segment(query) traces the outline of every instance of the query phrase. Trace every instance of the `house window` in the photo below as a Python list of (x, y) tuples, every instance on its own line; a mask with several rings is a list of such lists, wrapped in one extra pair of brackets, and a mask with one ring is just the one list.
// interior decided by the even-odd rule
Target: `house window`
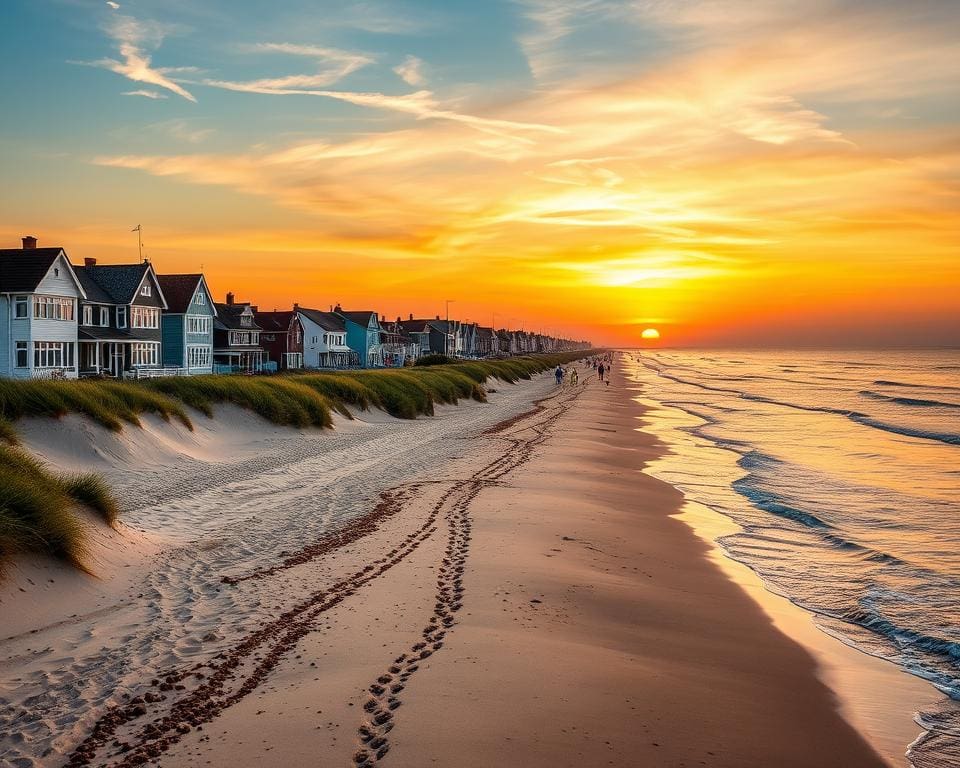
[(74, 300), (69, 298), (42, 296), (36, 296), (34, 302), (34, 319), (47, 319), (69, 321), (74, 320)]
[(207, 316), (187, 316), (187, 333), (192, 334), (201, 334), (208, 335), (210, 332), (211, 322), (210, 324), (211, 318)]
[(240, 323), (242, 327), (252, 327), (253, 323), (253, 316), (244, 314), (240, 318)]
[(117, 328), (126, 328), (127, 325), (126, 308), (125, 306), (123, 307), (117, 307), (116, 311), (117, 319)]
[(204, 345), (190, 345), (187, 347), (188, 359), (188, 366), (192, 368), (209, 367), (211, 363), (211, 347)]
[(260, 334), (259, 332), (239, 332), (235, 331), (231, 333), (231, 345), (242, 346), (257, 345), (259, 344)]
[(158, 308), (137, 306), (131, 306), (130, 311), (130, 323), (132, 328), (151, 329), (155, 329), (159, 328), (160, 316), (160, 311)]
[(150, 285), (146, 284), (142, 286), (140, 293), (141, 296), (148, 297), (152, 296), (152, 290)]
[(29, 300), (29, 296), (15, 296), (15, 318), (24, 318), (28, 317)]
[(109, 327), (109, 312), (107, 307), (99, 307), (99, 323), (101, 327)]
[(82, 306), (82, 325), (89, 326), (93, 325), (93, 306)]
[(26, 368), (28, 364), (28, 342), (24, 341), (18, 341), (16, 344), (16, 368)]
[(202, 290), (197, 292), (195, 299), (195, 303), (199, 306), (204, 306), (206, 303), (206, 293)]
[(39, 341), (34, 343), (34, 368), (72, 368), (74, 363), (74, 344), (67, 342), (47, 342)]
[(131, 356), (131, 365), (135, 367), (152, 366), (158, 366), (160, 343), (138, 342), (130, 344)]

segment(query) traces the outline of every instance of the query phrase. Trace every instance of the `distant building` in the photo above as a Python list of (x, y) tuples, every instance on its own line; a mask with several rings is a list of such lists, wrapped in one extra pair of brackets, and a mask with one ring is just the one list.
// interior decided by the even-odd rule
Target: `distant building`
[(361, 368), (374, 368), (384, 366), (383, 353), (380, 335), (380, 327), (377, 313), (372, 311), (345, 311), (338, 304), (333, 311), (345, 320), (347, 346), (357, 354)]
[(292, 309), (288, 311), (255, 312), (255, 321), (262, 329), (260, 339), (268, 360), (276, 364), (279, 370), (292, 370), (304, 368), (304, 332), (298, 313)]
[(113, 377), (155, 375), (163, 366), (161, 350), (162, 342), (161, 315), (167, 304), (154, 269), (148, 261), (121, 265), (98, 265), (95, 258), (86, 258), (83, 265), (74, 268), (86, 295), (81, 299), (78, 331), (80, 375), (104, 375)]
[(213, 372), (214, 325), (217, 315), (215, 304), (211, 293), (202, 274), (181, 274), (177, 275), (158, 275), (160, 286), (168, 305), (162, 316), (162, 355), (164, 367), (177, 369), (189, 375), (209, 374)]
[(302, 307), (294, 305), (303, 328), (304, 336), (304, 365), (308, 368), (327, 368), (340, 369), (360, 366), (360, 356), (347, 345), (346, 319), (337, 313)]
[(63, 249), (59, 247), (38, 248), (36, 238), (23, 237), (23, 247), (19, 249), (0, 249), (0, 376), (19, 378), (54, 377), (76, 378), (78, 374), (78, 301), (85, 299), (85, 292)]
[(264, 367), (264, 352), (260, 342), (261, 327), (255, 322), (256, 308), (249, 303), (236, 303), (233, 292), (227, 294), (225, 303), (215, 304), (217, 314), (214, 324), (214, 371), (220, 373), (244, 372), (251, 373), (263, 372)]

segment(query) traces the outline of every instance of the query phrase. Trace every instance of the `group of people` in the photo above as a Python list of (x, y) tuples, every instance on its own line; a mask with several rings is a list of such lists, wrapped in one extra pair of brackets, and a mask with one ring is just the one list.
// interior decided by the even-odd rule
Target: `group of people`
[[(599, 381), (604, 382), (609, 386), (609, 375), (612, 368), (612, 354), (605, 354), (592, 357), (585, 360), (585, 367), (588, 369), (593, 368), (597, 373)], [(579, 374), (575, 367), (572, 366), (568, 369), (564, 369), (559, 363), (554, 372), (557, 385), (562, 384), (565, 377), (569, 376), (569, 381), (571, 385), (577, 385), (579, 380)]]

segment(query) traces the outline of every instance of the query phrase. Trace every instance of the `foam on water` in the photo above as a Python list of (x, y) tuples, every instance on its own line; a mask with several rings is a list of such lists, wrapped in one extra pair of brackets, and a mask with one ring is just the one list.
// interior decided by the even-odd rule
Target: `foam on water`
[[(727, 554), (753, 568), (771, 589), (816, 614), (823, 629), (872, 655), (886, 658), (929, 682), (951, 699), (960, 700), (960, 418), (960, 352), (823, 353), (775, 351), (750, 353), (644, 352), (627, 354), (633, 376), (643, 387), (643, 399), (656, 407), (648, 414), (654, 432), (666, 442), (671, 452), (650, 471), (681, 489), (688, 497), (733, 519), (743, 530), (719, 540)], [(950, 701), (935, 712), (917, 713), (925, 734), (910, 746), (909, 758), (917, 768), (960, 764), (960, 708)]]

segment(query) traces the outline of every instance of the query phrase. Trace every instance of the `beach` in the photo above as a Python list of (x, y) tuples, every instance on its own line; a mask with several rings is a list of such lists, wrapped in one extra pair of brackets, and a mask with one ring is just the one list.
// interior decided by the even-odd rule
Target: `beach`
[(556, 386), (549, 372), (517, 385), (495, 384), (489, 402), (439, 408), (437, 416), (404, 423), (376, 412), (337, 421), (333, 433), (272, 427), (243, 411), (226, 408), (194, 433), (158, 421), (116, 436), (80, 420), (33, 421), (22, 429), (25, 444), (58, 467), (101, 470), (126, 502), (126, 527), (97, 541), (96, 579), (52, 564), (22, 564), (0, 588), (4, 627), (0, 644), (0, 755), (12, 765), (278, 765), (768, 766), (880, 766), (894, 764), (849, 723), (815, 656), (776, 627), (770, 614), (718, 565), (713, 548), (677, 517), (685, 503), (678, 489), (641, 471), (666, 448), (642, 428), (643, 410), (618, 359), (609, 387), (581, 368), (581, 386)]

